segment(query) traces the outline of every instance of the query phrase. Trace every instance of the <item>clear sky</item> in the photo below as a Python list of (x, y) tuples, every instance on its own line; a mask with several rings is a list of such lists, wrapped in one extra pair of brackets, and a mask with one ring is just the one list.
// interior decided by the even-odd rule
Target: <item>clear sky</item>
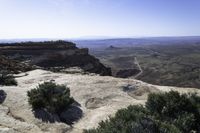
[(187, 36), (200, 35), (200, 0), (0, 0), (0, 39), (19, 38), (74, 38), (96, 36), (120, 37), (163, 36)]

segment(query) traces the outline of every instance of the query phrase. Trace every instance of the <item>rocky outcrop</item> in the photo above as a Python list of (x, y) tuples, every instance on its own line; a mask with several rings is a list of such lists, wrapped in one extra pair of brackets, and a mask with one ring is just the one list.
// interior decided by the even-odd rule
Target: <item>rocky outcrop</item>
[[(11, 133), (9, 132), (26, 133), (82, 133), (84, 129), (90, 129), (98, 126), (99, 122), (106, 119), (110, 116), (114, 115), (116, 111), (122, 108), (125, 108), (130, 105), (143, 104), (145, 103), (148, 94), (153, 92), (158, 93), (166, 92), (171, 90), (178, 91), (181, 93), (191, 93), (195, 92), (200, 96), (200, 90), (191, 88), (182, 88), (163, 86), (158, 86), (145, 83), (144, 82), (132, 79), (128, 79), (116, 78), (108, 76), (91, 75), (83, 74), (71, 74), (55, 73), (43, 70), (36, 70), (28, 72), (27, 71), (27, 75), (22, 77), (16, 78), (19, 86), (1, 86), (1, 89), (7, 93), (7, 96), (2, 104), (0, 104), (0, 132)], [(38, 112), (38, 116), (37, 118), (28, 103), (27, 91), (36, 87), (41, 82), (53, 80), (58, 84), (63, 84), (70, 88), (71, 95), (79, 104), (80, 109), (74, 108), (74, 107), (61, 114), (60, 119), (66, 123), (61, 122), (54, 116), (49, 115), (44, 112)], [(43, 118), (47, 119), (51, 118), (52, 122), (45, 122), (41, 119)], [(67, 123), (75, 120), (75, 122), (70, 127)]]
[(111, 75), (111, 69), (106, 67), (97, 59), (95, 57), (88, 54), (88, 49), (86, 48), (77, 48), (75, 44), (71, 42), (61, 41), (50, 41), (46, 42), (26, 42), (22, 43), (4, 44), (0, 44), (0, 53), (12, 59), (38, 66), (45, 69), (56, 70), (60, 70), (65, 68), (74, 67), (79, 67), (85, 71), (102, 75)]
[(9, 74), (13, 73), (11, 74), (18, 73), (32, 70), (33, 68), (33, 67), (27, 64), (23, 63), (22, 63), (19, 61), (13, 60), (8, 58), (4, 56), (0, 56), (0, 73), (11, 73)]
[(105, 49), (108, 50), (115, 50), (122, 49), (120, 47), (116, 47), (112, 45), (111, 45), (107, 48)]

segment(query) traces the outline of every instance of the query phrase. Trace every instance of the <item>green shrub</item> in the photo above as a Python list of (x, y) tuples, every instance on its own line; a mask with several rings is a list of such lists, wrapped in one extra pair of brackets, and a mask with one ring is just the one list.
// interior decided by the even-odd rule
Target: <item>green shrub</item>
[(167, 122), (158, 122), (159, 132), (162, 133), (182, 133), (176, 126)]
[(199, 130), (200, 126), (199, 121), (200, 123), (200, 97), (195, 94), (191, 94), (185, 95), (187, 94), (182, 94), (182, 95), (177, 92), (173, 91), (168, 92), (170, 93), (158, 94), (150, 94), (148, 98), (146, 103), (146, 107), (151, 113), (153, 115), (159, 119), (162, 120), (169, 122), (173, 124), (181, 130), (183, 131), (181, 132), (188, 132), (192, 130), (192, 129)]
[(100, 122), (98, 128), (84, 131), (86, 133), (183, 133), (196, 132), (200, 132), (200, 97), (195, 94), (180, 94), (174, 91), (171, 91), (167, 93), (153, 94), (155, 93), (149, 94), (145, 107), (136, 105), (127, 107), (127, 108), (119, 110), (115, 115), (115, 117), (110, 117), (108, 120)]
[(84, 132), (87, 133), (133, 133), (146, 132), (153, 131), (151, 132), (156, 132), (157, 131), (157, 127), (155, 123), (152, 119), (148, 117), (148, 113), (146, 109), (144, 107), (140, 106), (129, 106), (128, 108), (119, 110), (116, 114), (115, 117), (109, 118), (109, 120), (104, 121), (100, 122), (99, 127), (96, 129), (88, 130)]
[(44, 82), (43, 84), (39, 84), (39, 86), (34, 89), (30, 90), (27, 94), (29, 98), (28, 101), (31, 106), (32, 104), (32, 107), (34, 110), (39, 109), (46, 109), (48, 112), (53, 113), (59, 113), (71, 105), (74, 101), (75, 100), (71, 97), (70, 96), (70, 89), (63, 85), (56, 85), (55, 83), (51, 82)]
[(8, 86), (17, 85), (17, 82), (12, 75), (4, 74), (0, 74), (0, 85), (4, 85)]

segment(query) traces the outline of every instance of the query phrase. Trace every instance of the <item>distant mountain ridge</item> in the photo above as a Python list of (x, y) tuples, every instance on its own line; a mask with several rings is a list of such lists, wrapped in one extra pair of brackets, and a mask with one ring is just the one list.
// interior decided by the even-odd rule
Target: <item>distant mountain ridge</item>
[[(155, 44), (160, 44), (168, 42), (173, 43), (171, 42), (175, 42), (175, 43), (184, 41), (189, 42), (200, 42), (200, 36), (173, 36), (149, 37), (121, 37), (123, 38), (117, 37), (104, 37), (106, 36), (98, 37), (94, 37), (90, 36), (92, 37), (73, 38), (62, 38), (62, 40), (69, 41), (71, 41), (77, 43), (77, 46), (86, 47), (99, 47), (99, 45), (103, 45), (107, 47), (111, 45), (109, 44), (122, 45), (139, 45), (137, 44), (144, 45), (148, 45), (152, 43)], [(8, 43), (25, 42), (30, 42), (28, 41), (34, 42), (53, 41), (60, 40), (57, 38), (29, 38), (27, 39), (0, 39), (0, 43)]]
[(117, 46), (122, 46), (120, 47), (127, 46), (125, 47), (135, 46), (140, 45), (138, 46), (145, 45), (162, 45), (175, 44), (180, 43), (180, 44), (184, 42), (184, 43), (188, 44), (195, 43), (199, 43), (200, 41), (200, 36), (183, 36), (181, 37), (150, 37), (132, 38), (118, 38), (108, 39), (104, 39), (80, 40), (74, 40), (73, 42), (77, 43), (77, 46), (82, 47), (96, 48), (109, 47), (110, 45)]

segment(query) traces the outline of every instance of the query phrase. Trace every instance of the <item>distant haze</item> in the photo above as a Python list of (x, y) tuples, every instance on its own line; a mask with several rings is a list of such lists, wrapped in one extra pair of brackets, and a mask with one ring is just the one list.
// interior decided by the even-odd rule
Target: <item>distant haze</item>
[(36, 38), (82, 38), (98, 38), (127, 37), (172, 36), (195, 36), (200, 35), (200, 0), (0, 0), (0, 39)]

